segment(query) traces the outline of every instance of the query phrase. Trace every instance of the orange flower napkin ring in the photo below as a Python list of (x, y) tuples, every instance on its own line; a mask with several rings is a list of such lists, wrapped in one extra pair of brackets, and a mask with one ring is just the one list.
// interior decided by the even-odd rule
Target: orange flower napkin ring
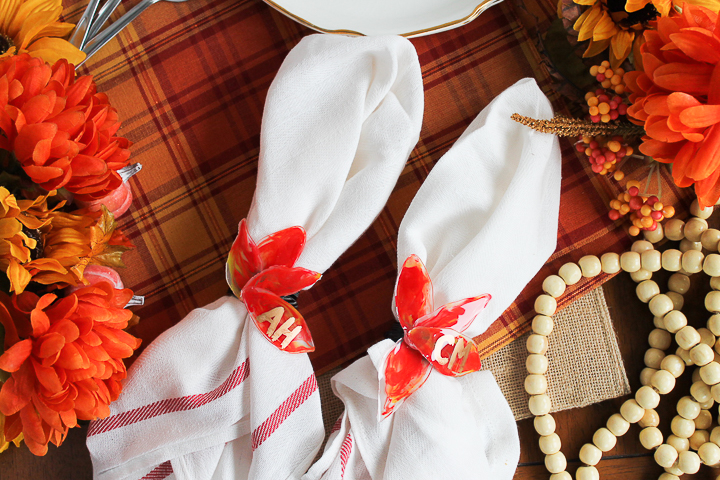
[(444, 375), (458, 377), (480, 370), (481, 363), (475, 342), (461, 333), (466, 330), (491, 299), (489, 293), (449, 303), (433, 311), (433, 291), (432, 282), (424, 265), (418, 256), (412, 255), (405, 261), (398, 279), (395, 297), (397, 315), (405, 335), (386, 356), (380, 376), (380, 392), (382, 400), (381, 418), (387, 418), (407, 398), (425, 383), (431, 371), (431, 366)]
[(314, 285), (321, 278), (321, 274), (307, 269), (293, 266), (302, 252), (306, 242), (306, 231), (298, 226), (288, 228), (269, 235), (256, 244), (249, 234), (246, 220), (242, 219), (239, 225), (239, 233), (231, 248), (226, 265), (226, 279), (235, 296), (244, 303), (255, 325), (268, 341), (280, 349), (292, 353), (305, 353), (314, 351), (314, 344), (308, 327), (302, 315), (287, 301), (282, 298)]

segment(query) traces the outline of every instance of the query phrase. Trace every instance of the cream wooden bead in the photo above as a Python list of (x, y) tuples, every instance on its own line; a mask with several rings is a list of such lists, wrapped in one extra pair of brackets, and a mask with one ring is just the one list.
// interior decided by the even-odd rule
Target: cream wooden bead
[(566, 471), (563, 471), (558, 473), (550, 475), (549, 480), (572, 480), (572, 476)]
[(681, 438), (674, 435), (669, 435), (666, 443), (674, 447), (677, 452), (687, 451), (690, 447), (689, 443), (689, 439), (685, 438)]
[(650, 310), (653, 315), (658, 316), (663, 316), (673, 310), (673, 302), (666, 294), (660, 294), (653, 297), (650, 301), (648, 305)]
[(551, 435), (545, 436), (540, 437), (539, 441), (539, 445), (541, 450), (544, 454), (549, 455), (556, 453), (560, 450), (561, 446), (561, 442), (560, 438), (556, 433), (552, 433)]
[(701, 218), (691, 218), (685, 225), (684, 230), (684, 234), (686, 239), (693, 242), (700, 242), (703, 233), (708, 229), (708, 225), (707, 221)]
[(683, 253), (681, 251), (674, 249), (669, 249), (661, 253), (661, 260), (663, 269), (668, 271), (675, 272), (679, 271), (682, 267), (682, 257)]
[(547, 436), (555, 432), (556, 427), (556, 423), (554, 419), (551, 415), (547, 414), (546, 415), (538, 416), (534, 419), (534, 427), (540, 436)]
[(544, 292), (553, 297), (556, 298), (560, 297), (566, 290), (566, 285), (562, 278), (556, 275), (549, 275), (543, 282), (542, 287)]
[(637, 423), (641, 428), (652, 427), (657, 427), (659, 424), (659, 416), (656, 410), (652, 409), (646, 409), (642, 419)]
[(654, 374), (651, 379), (651, 385), (661, 394), (666, 394), (670, 392), (674, 387), (676, 382), (674, 377), (671, 373), (664, 370), (660, 370)]
[(689, 474), (693, 474), (698, 472), (701, 464), (699, 456), (695, 452), (691, 451), (684, 451), (679, 454), (678, 459), (678, 466), (684, 473)]
[(672, 337), (670, 333), (665, 330), (655, 329), (650, 332), (648, 339), (648, 342), (651, 347), (656, 348), (662, 350), (667, 350), (670, 346), (672, 341)]
[(524, 384), (526, 392), (531, 395), (536, 395), (545, 394), (547, 391), (547, 381), (544, 375), (535, 374), (531, 374), (526, 377)]
[(706, 207), (704, 208), (700, 207), (699, 203), (696, 198), (691, 204), (690, 208), (690, 212), (692, 216), (697, 217), (701, 219), (707, 219), (712, 215), (714, 208), (713, 206)]
[(709, 429), (712, 425), (712, 415), (709, 410), (702, 409), (699, 414), (694, 420), (696, 430), (705, 430)]
[(664, 317), (653, 316), (653, 325), (657, 328), (664, 330), (667, 330), (664, 323), (663, 318)]
[(697, 329), (697, 330), (701, 337), (701, 342), (711, 347), (714, 347), (716, 340), (715, 335), (707, 328), (702, 327)]
[(624, 419), (630, 423), (636, 423), (641, 420), (644, 414), (644, 409), (638, 405), (634, 399), (629, 399), (624, 402), (620, 409), (620, 413)]
[(715, 402), (714, 399), (710, 398), (707, 402), (700, 403), (701, 408), (705, 410), (708, 410), (712, 408)]
[(649, 348), (645, 353), (644, 357), (644, 361), (646, 366), (654, 369), (660, 369), (661, 363), (666, 354), (663, 351), (656, 348)]
[(703, 403), (708, 401), (712, 399), (710, 388), (703, 381), (694, 382), (691, 386), (690, 393), (694, 400), (699, 403)]
[(668, 468), (673, 466), (678, 457), (678, 452), (675, 448), (667, 444), (662, 444), (657, 449), (654, 454), (654, 458), (657, 464), (664, 468)]
[(611, 450), (615, 447), (617, 441), (617, 437), (611, 432), (606, 428), (600, 428), (593, 434), (593, 444), (599, 449), (604, 452), (607, 452)]
[(637, 285), (636, 290), (636, 294), (639, 299), (644, 303), (648, 303), (651, 299), (660, 293), (660, 289), (656, 282), (649, 280), (645, 280)]
[(534, 306), (536, 313), (544, 315), (551, 316), (555, 313), (557, 306), (557, 301), (551, 296), (542, 294), (538, 296), (535, 301)]
[(691, 273), (696, 273), (701, 272), (704, 258), (704, 256), (701, 251), (693, 250), (689, 250), (683, 253), (682, 262), (682, 267), (686, 272)]
[(641, 443), (646, 449), (650, 450), (661, 445), (663, 442), (663, 436), (661, 432), (658, 428), (654, 427), (648, 427), (643, 429), (640, 433), (639, 438)]
[(715, 426), (711, 432), (710, 437), (710, 441), (714, 443), (719, 446), (720, 446), (720, 426)]
[(640, 377), (640, 381), (641, 385), (645, 386), (646, 385), (651, 385), (651, 380), (654, 373), (658, 371), (658, 369), (650, 368), (651, 367), (647, 367), (642, 370), (641, 369)]
[(678, 402), (677, 407), (677, 411), (679, 415), (686, 419), (690, 420), (694, 420), (699, 415), (701, 410), (700, 405), (689, 396), (686, 396), (681, 398)]
[(670, 219), (664, 224), (666, 238), (674, 241), (678, 241), (684, 239), (684, 228), (685, 224), (682, 220), (676, 219)]
[(635, 399), (639, 405), (643, 408), (647, 410), (656, 408), (659, 404), (660, 400), (660, 396), (654, 389), (649, 386), (642, 386), (636, 391), (635, 395)]
[(554, 327), (554, 323), (551, 317), (544, 315), (536, 315), (533, 320), (532, 325), (532, 329), (534, 333), (539, 335), (548, 336), (551, 334)]
[(684, 253), (688, 251), (696, 251), (700, 252), (702, 249), (702, 242), (694, 242), (687, 239), (681, 239), (679, 246), (680, 251)]
[(532, 354), (528, 356), (526, 362), (526, 366), (528, 373), (533, 374), (543, 375), (547, 372), (549, 364), (547, 357), (544, 356), (544, 355)]
[(583, 277), (590, 278), (594, 277), (601, 273), (602, 269), (600, 259), (596, 256), (592, 255), (588, 255), (583, 257), (578, 261), (578, 265), (580, 266)]
[(686, 294), (690, 287), (690, 278), (686, 275), (679, 273), (675, 273), (670, 276), (668, 283), (669, 290), (680, 294)]
[(681, 310), (684, 305), (684, 297), (680, 294), (675, 292), (669, 291), (665, 294), (671, 299), (673, 305), (673, 309), (676, 310)]
[(543, 355), (547, 352), (548, 346), (548, 341), (547, 337), (542, 335), (533, 334), (528, 337), (526, 345), (528, 352), (532, 354), (536, 354)]
[(720, 290), (720, 277), (712, 277), (710, 280), (710, 285), (713, 290)]
[(606, 423), (607, 429), (617, 437), (624, 435), (629, 430), (630, 424), (621, 414), (617, 413), (611, 416)]
[(706, 442), (698, 448), (697, 452), (700, 459), (704, 464), (711, 466), (717, 465), (720, 461), (720, 447), (714, 443), (710, 442)]
[(673, 466), (669, 467), (670, 468), (665, 468), (665, 472), (676, 476), (681, 476), (684, 474), (677, 466), (677, 459)]
[(661, 223), (657, 223), (657, 228), (652, 231), (647, 230), (643, 230), (643, 235), (646, 240), (654, 244), (662, 241), (665, 237), (664, 230)]
[(714, 401), (720, 401), (720, 383), (713, 385), (710, 389), (712, 397)]
[(673, 434), (681, 438), (689, 438), (693, 434), (695, 430), (695, 426), (694, 421), (686, 419), (678, 415), (673, 418), (671, 422), (671, 429)]
[(582, 277), (582, 273), (580, 267), (574, 263), (570, 262), (563, 265), (559, 270), (558, 274), (564, 281), (568, 285), (573, 285), (577, 283)]
[(689, 351), (692, 347), (698, 344), (701, 340), (701, 336), (695, 328), (691, 326), (686, 326), (681, 329), (675, 334), (675, 339), (679, 346), (684, 349)]
[(641, 254), (646, 251), (655, 249), (651, 242), (644, 240), (636, 240), (631, 246), (630, 251), (635, 252)]
[(707, 275), (711, 277), (720, 276), (720, 255), (713, 253), (706, 256), (703, 263), (703, 270)]
[[(707, 326), (715, 336), (720, 336), (720, 314), (714, 314), (707, 320)], [(716, 342), (716, 351), (718, 347)]]
[(679, 480), (681, 479), (677, 476), (667, 472), (663, 472), (658, 478), (658, 480)]
[(641, 269), (641, 257), (639, 253), (635, 252), (624, 252), (620, 257), (620, 261), (621, 267), (623, 271), (631, 273), (637, 271)]
[(688, 366), (692, 365), (692, 361), (689, 356), (689, 351), (684, 349), (680, 347), (678, 347), (676, 351), (676, 355), (680, 357), (684, 362), (686, 366)]
[(539, 395), (532, 395), (529, 400), (529, 409), (532, 414), (536, 416), (546, 415), (550, 412), (551, 408), (551, 401), (547, 394), (541, 394)]
[(720, 230), (714, 229), (709, 229), (702, 233), (701, 239), (701, 243), (705, 249), (711, 251), (711, 252), (718, 251), (718, 245), (720, 242)]
[(703, 444), (709, 442), (709, 432), (705, 430), (698, 429), (696, 424), (696, 429), (692, 436), (688, 440), (690, 449), (697, 451)]
[(692, 360), (695, 365), (699, 366), (703, 366), (709, 363), (714, 360), (714, 351), (707, 344), (701, 343), (691, 349), (689, 353)]
[(705, 306), (708, 311), (712, 313), (716, 313), (720, 312), (720, 291), (711, 291), (706, 295), (705, 300)]
[(588, 465), (597, 465), (602, 457), (602, 451), (592, 444), (587, 443), (583, 445), (580, 450), (579, 455), (580, 461)]
[(567, 466), (567, 462), (565, 457), (562, 452), (558, 452), (551, 455), (547, 455), (545, 458), (545, 465), (547, 469), (550, 473), (559, 473), (564, 471)]
[(720, 383), (720, 364), (714, 361), (700, 368), (700, 375), (702, 380), (706, 385), (711, 386)]
[(600, 258), (602, 271), (607, 274), (613, 274), (618, 272), (621, 270), (620, 263), (620, 257), (617, 253), (611, 252), (603, 254)]
[(577, 469), (576, 474), (576, 480), (599, 480), (600, 478), (599, 472), (595, 466), (582, 466)]
[(652, 272), (649, 271), (641, 268), (641, 269), (635, 272), (630, 273), (630, 276), (632, 280), (636, 283), (640, 283), (644, 281), (649, 280), (652, 278)]
[(647, 250), (641, 254), (641, 264), (642, 268), (651, 272), (659, 271), (662, 267), (661, 253), (656, 250)]
[(664, 357), (661, 363), (660, 368), (669, 372), (676, 378), (680, 377), (684, 371), (685, 367), (685, 363), (683, 361), (679, 356), (675, 355), (668, 355)]
[(669, 312), (663, 316), (663, 322), (667, 330), (671, 333), (675, 333), (687, 325), (687, 318), (682, 312), (675, 310)]

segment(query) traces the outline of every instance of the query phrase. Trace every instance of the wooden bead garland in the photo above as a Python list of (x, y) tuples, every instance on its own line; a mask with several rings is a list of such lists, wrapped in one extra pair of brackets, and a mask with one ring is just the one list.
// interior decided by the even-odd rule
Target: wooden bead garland
[[(581, 258), (577, 264), (570, 262), (560, 268), (558, 274), (547, 277), (543, 283), (544, 294), (539, 296), (535, 303), (537, 315), (532, 324), (533, 333), (527, 341), (528, 351), (526, 389), (530, 395), (529, 409), (536, 416), (534, 426), (540, 437), (540, 448), (546, 455), (545, 464), (553, 480), (571, 480), (555, 427), (546, 381), (548, 338), (554, 326), (552, 317), (557, 307), (557, 298), (583, 277), (591, 278), (601, 273), (612, 274), (624, 270), (638, 283), (636, 294), (641, 301), (648, 304), (656, 328), (648, 337), (649, 348), (645, 356), (646, 367), (641, 373), (641, 387), (632, 399), (625, 401), (618, 412), (609, 418), (605, 427), (598, 429), (593, 436), (593, 442), (582, 446), (579, 459), (585, 464), (576, 471), (576, 480), (600, 479), (596, 466), (604, 453), (613, 449), (619, 437), (628, 432), (631, 422), (641, 425), (640, 441), (646, 449), (655, 449), (654, 459), (667, 472), (660, 475), (659, 480), (675, 480), (684, 473), (696, 473), (702, 464), (713, 466), (720, 464), (720, 426), (708, 431), (712, 424), (712, 415), (709, 410), (720, 397), (720, 340), (715, 340), (720, 334), (720, 255), (713, 253), (704, 256), (702, 249), (717, 251), (720, 245), (720, 231), (708, 228), (707, 220), (714, 208), (700, 209), (696, 200), (691, 207), (692, 218), (686, 223), (678, 219), (672, 219), (654, 232), (647, 232), (646, 238), (653, 241), (635, 241), (630, 251), (622, 254), (606, 253), (600, 258), (590, 255)], [(710, 277), (711, 292), (705, 298), (706, 309), (712, 314), (707, 322), (707, 328), (696, 329), (687, 324), (687, 319), (681, 311), (684, 301), (682, 296), (690, 287), (689, 275), (702, 272)], [(673, 390), (676, 380), (688, 366), (697, 366), (693, 373), (693, 382), (689, 396), (681, 398), (677, 405), (677, 414), (671, 422), (672, 433), (664, 443), (662, 432), (658, 429), (659, 417), (654, 409), (659, 404), (661, 396)], [(656, 282), (651, 280), (652, 274), (661, 269), (673, 272), (668, 282), (669, 291), (663, 294)], [(665, 238), (681, 242), (680, 249), (669, 249), (661, 253), (652, 245)], [(666, 354), (674, 338), (679, 346), (674, 354)]]

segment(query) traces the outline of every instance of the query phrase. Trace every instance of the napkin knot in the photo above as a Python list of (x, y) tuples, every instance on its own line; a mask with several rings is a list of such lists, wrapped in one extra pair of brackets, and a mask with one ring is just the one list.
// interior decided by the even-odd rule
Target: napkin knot
[(321, 274), (304, 268), (294, 266), (303, 251), (306, 241), (306, 232), (302, 227), (296, 226), (284, 229), (265, 237), (257, 245), (250, 236), (246, 220), (242, 219), (239, 225), (239, 233), (231, 248), (226, 265), (226, 279), (235, 296), (243, 302), (255, 325), (265, 338), (279, 349), (291, 353), (306, 353), (314, 350), (314, 344), (308, 327), (303, 317), (296, 309), (296, 302), (291, 302), (287, 297), (292, 296), (297, 292), (313, 285), (321, 278)]
[(489, 293), (449, 303), (437, 309), (433, 305), (433, 291), (432, 282), (425, 266), (419, 257), (413, 254), (408, 257), (403, 265), (398, 279), (395, 298), (398, 319), (404, 335), (388, 353), (379, 372), (381, 389), (380, 402), (380, 418), (386, 418), (408, 397), (424, 384), (433, 368), (443, 375), (457, 377), (479, 370), (481, 366), (480, 358), (474, 341), (461, 333), (466, 330), (491, 299)]

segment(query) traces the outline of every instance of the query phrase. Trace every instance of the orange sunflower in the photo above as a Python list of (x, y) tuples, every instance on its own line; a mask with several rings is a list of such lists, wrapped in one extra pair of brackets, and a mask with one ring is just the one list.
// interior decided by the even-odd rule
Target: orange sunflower
[(0, 5), (0, 57), (16, 54), (27, 53), (34, 57), (38, 57), (52, 64), (63, 58), (69, 62), (76, 65), (85, 58), (85, 54), (62, 37), (67, 36), (73, 29), (75, 25), (59, 21), (62, 10), (62, 0), (1, 0)]

